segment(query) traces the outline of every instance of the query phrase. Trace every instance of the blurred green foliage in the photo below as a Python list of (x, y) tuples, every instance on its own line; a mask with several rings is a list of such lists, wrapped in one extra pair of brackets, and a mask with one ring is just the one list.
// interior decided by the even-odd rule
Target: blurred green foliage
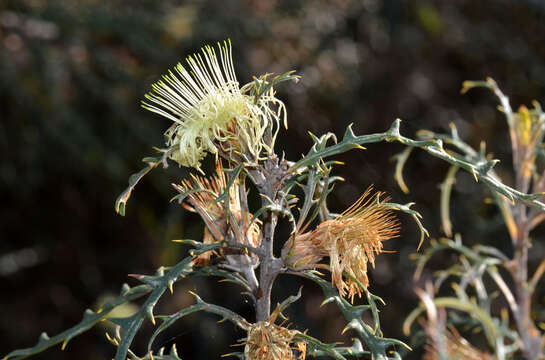
[[(44, 329), (53, 334), (79, 321), (82, 309), (107, 292), (116, 292), (128, 273), (143, 273), (162, 264), (173, 263), (184, 251), (168, 240), (179, 238), (200, 238), (201, 229), (196, 217), (165, 201), (174, 194), (168, 184), (188, 174), (185, 169), (168, 168), (167, 177), (158, 170), (142, 182), (124, 219), (113, 214), (114, 199), (126, 186), (128, 176), (141, 168), (140, 158), (154, 153), (151, 146), (162, 145), (162, 133), (170, 123), (140, 108), (139, 102), (160, 75), (204, 44), (231, 37), (239, 80), (244, 83), (265, 72), (283, 73), (294, 68), (302, 77), (301, 82), (280, 87), (280, 96), (288, 105), (289, 127), (278, 146), (294, 159), (312, 143), (306, 131), (320, 134), (329, 130), (339, 134), (353, 121), (355, 134), (385, 131), (394, 118), (402, 117), (406, 131), (422, 129), (445, 130), (453, 120), (462, 136), (476, 147), (482, 137), (494, 140), (488, 144), (504, 162), (507, 145), (504, 125), (485, 90), (462, 98), (458, 93), (463, 80), (493, 77), (516, 105), (543, 98), (545, 87), (545, 49), (542, 45), (545, 32), (545, 7), (540, 0), (428, 1), (345, 0), (321, 1), (200, 1), (0, 0), (0, 189), (3, 202), (0, 212), (0, 283), (4, 313), (0, 320), (0, 349), (27, 347)], [(387, 245), (398, 253), (380, 258), (372, 274), (373, 291), (391, 304), (382, 312), (385, 335), (401, 338), (401, 318), (416, 304), (411, 277), (414, 267), (406, 255), (413, 251), (418, 230), (404, 218), (405, 235)], [(409, 201), (394, 185), (391, 158), (402, 147), (383, 144), (344, 157), (349, 166), (339, 172), (348, 180), (333, 200), (332, 208), (343, 209), (371, 182), (388, 191), (397, 202)], [(216, 358), (240, 335), (226, 325), (218, 331), (212, 318), (189, 318), (177, 333), (168, 334), (163, 343), (177, 342), (182, 357), (190, 359)], [(452, 215), (455, 228), (464, 228), (470, 216), (482, 221), (482, 227), (472, 229), (470, 241), (509, 245), (498, 213), (472, 194), (476, 186), (470, 176), (461, 175), (455, 187), (459, 205)], [(440, 236), (436, 183), (440, 182), (446, 166), (417, 154), (405, 169), (405, 177), (432, 236)], [(99, 359), (113, 352), (99, 331), (71, 342), (69, 354), (51, 350), (41, 358)], [(224, 305), (242, 313), (249, 308), (227, 284), (222, 293), (209, 293), (208, 283), (195, 281), (184, 284), (210, 300), (228, 298)], [(294, 308), (293, 321), (317, 329), (324, 317), (314, 309), (319, 302), (319, 289), (305, 283), (318, 297)], [(335, 339), (342, 325), (330, 308), (331, 326), (318, 335), (326, 341)], [(174, 309), (193, 300), (189, 295), (173, 298), (164, 309)], [(277, 293), (292, 293), (300, 284), (287, 283)], [(543, 253), (543, 246), (536, 242), (533, 257)], [(211, 337), (215, 340), (202, 347), (203, 339)]]

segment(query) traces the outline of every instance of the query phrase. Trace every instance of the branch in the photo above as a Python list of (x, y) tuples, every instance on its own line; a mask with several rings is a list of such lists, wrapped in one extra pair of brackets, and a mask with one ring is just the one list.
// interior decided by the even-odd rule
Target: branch
[(545, 203), (537, 200), (544, 195), (543, 193), (527, 194), (519, 191), (504, 184), (496, 177), (490, 174), (490, 170), (494, 167), (498, 160), (486, 160), (476, 164), (457, 157), (446, 151), (443, 147), (443, 141), (435, 139), (431, 140), (414, 140), (400, 135), (399, 128), (401, 120), (397, 118), (387, 132), (360, 136), (355, 136), (350, 126), (347, 128), (342, 141), (334, 145), (322, 148), (316, 143), (305, 157), (291, 166), (289, 170), (293, 175), (297, 175), (306, 168), (311, 165), (324, 158), (335, 155), (340, 154), (355, 148), (361, 149), (363, 144), (382, 142), (398, 142), (407, 146), (420, 148), (426, 151), (430, 154), (451, 164), (460, 167), (473, 175), (476, 181), (481, 181), (487, 185), (493, 190), (503, 195), (513, 203), (517, 200), (525, 204), (539, 209), (545, 212)]

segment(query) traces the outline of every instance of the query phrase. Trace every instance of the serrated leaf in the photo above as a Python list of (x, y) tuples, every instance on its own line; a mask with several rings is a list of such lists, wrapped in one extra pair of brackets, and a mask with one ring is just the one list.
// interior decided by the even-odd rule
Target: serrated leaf
[(139, 311), (126, 319), (125, 324), (122, 328), (122, 334), (121, 341), (117, 349), (115, 360), (126, 360), (127, 354), (134, 338), (146, 317), (153, 317), (153, 309), (165, 291), (169, 288), (169, 284), (178, 280), (188, 275), (192, 272), (192, 263), (193, 257), (189, 256), (168, 270), (158, 281), (158, 283), (141, 306)]
[[(327, 281), (322, 279), (313, 273), (314, 272), (303, 272), (303, 276), (313, 281), (319, 285), (323, 292), (326, 299), (330, 299), (339, 308), (350, 325), (356, 332), (361, 340), (368, 348), (372, 358), (383, 359), (387, 359), (390, 355), (398, 353), (394, 350), (390, 350), (391, 347), (400, 346), (406, 349), (411, 350), (409, 346), (400, 341), (400, 340), (382, 337), (379, 323), (378, 322), (378, 310), (376, 306), (376, 301), (382, 301), (380, 298), (372, 294), (364, 287), (369, 307), (354, 306), (339, 295), (335, 288)], [(362, 311), (370, 311), (374, 321), (374, 328), (372, 328), (362, 320)]]
[(382, 207), (389, 209), (401, 211), (410, 215), (417, 224), (419, 228), (420, 232), (420, 237), (418, 245), (416, 250), (419, 250), (424, 241), (426, 237), (429, 237), (429, 233), (427, 229), (423, 225), (421, 221), (422, 216), (416, 211), (409, 208), (415, 203), (408, 203), (404, 205), (395, 203), (382, 203)]
[(537, 200), (544, 195), (540, 193), (534, 194), (526, 194), (508, 186), (500, 181), (497, 177), (490, 173), (495, 160), (488, 161), (484, 166), (479, 162), (478, 164), (468, 159), (464, 159), (458, 155), (447, 152), (443, 147), (443, 140), (447, 139), (451, 142), (461, 147), (466, 151), (476, 156), (476, 152), (458, 139), (454, 139), (449, 135), (438, 136), (431, 132), (426, 132), (426, 136), (430, 138), (429, 140), (414, 140), (403, 136), (399, 134), (399, 127), (401, 120), (396, 119), (390, 128), (387, 132), (358, 136), (353, 136), (351, 130), (346, 132), (342, 141), (333, 145), (319, 148), (316, 142), (307, 155), (290, 167), (289, 171), (295, 176), (300, 176), (303, 170), (315, 165), (325, 158), (343, 153), (363, 144), (375, 143), (385, 141), (389, 142), (395, 141), (410, 147), (417, 147), (426, 151), (431, 155), (446, 161), (451, 164), (457, 166), (474, 175), (476, 179), (486, 184), (491, 190), (503, 195), (512, 202), (516, 200), (545, 212), (545, 203)]
[(73, 338), (90, 329), (99, 322), (108, 318), (108, 314), (116, 307), (120, 305), (137, 299), (149, 293), (149, 288), (144, 288), (140, 287), (138, 291), (129, 292), (103, 305), (100, 312), (94, 312), (90, 310), (86, 310), (82, 320), (76, 325), (50, 338), (46, 333), (42, 333), (36, 345), (30, 348), (15, 350), (6, 355), (3, 359), (6, 360), (17, 360), (26, 358), (30, 356), (35, 355), (55, 345), (63, 343), (65, 345)]
[(177, 321), (186, 316), (196, 312), (203, 311), (221, 316), (223, 320), (224, 318), (232, 322), (243, 330), (248, 330), (250, 325), (243, 317), (230, 310), (220, 306), (206, 303), (197, 295), (193, 293), (197, 301), (198, 304), (192, 305), (173, 314), (159, 317), (163, 322), (154, 332), (148, 343), (148, 351), (150, 351), (157, 336), (171, 326)]
[[(327, 344), (323, 343), (317, 339), (304, 333), (298, 332), (293, 339), (297, 340), (301, 340), (308, 344), (307, 355), (316, 357), (323, 356), (330, 356), (338, 360), (347, 360), (339, 351), (335, 346), (337, 344)], [(345, 355), (353, 355), (346, 351), (347, 348), (339, 348), (344, 350)], [(360, 353), (355, 353), (354, 355), (362, 355), (368, 352), (363, 352), (363, 351)], [(359, 344), (361, 348), (361, 343), (359, 343)], [(356, 348), (353, 349), (356, 350)]]

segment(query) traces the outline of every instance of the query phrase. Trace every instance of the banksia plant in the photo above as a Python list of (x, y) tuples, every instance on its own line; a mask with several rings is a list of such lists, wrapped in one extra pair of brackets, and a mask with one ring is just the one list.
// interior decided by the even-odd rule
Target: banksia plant
[[(410, 333), (412, 323), (426, 310), (427, 316), (421, 319), (432, 350), (429, 358), (434, 359), (436, 354), (441, 354), (442, 358), (458, 358), (452, 353), (465, 354), (462, 358), (501, 359), (515, 359), (522, 358), (534, 360), (543, 358), (545, 341), (542, 322), (539, 318), (542, 310), (535, 296), (538, 284), (545, 270), (545, 263), (542, 254), (535, 254), (539, 262), (532, 274), (531, 249), (535, 240), (529, 234), (545, 220), (545, 204), (542, 199), (545, 192), (545, 174), (542, 167), (543, 151), (543, 140), (545, 133), (545, 116), (538, 102), (534, 101), (531, 109), (523, 105), (516, 112), (512, 110), (510, 102), (494, 80), (489, 78), (484, 81), (467, 81), (463, 83), (462, 94), (475, 87), (485, 87), (495, 94), (501, 104), (498, 108), (506, 119), (512, 153), (512, 168), (504, 167), (500, 173), (509, 174), (513, 180), (513, 187), (503, 184), (499, 175), (494, 169), (499, 161), (487, 154), (484, 139), (479, 150), (474, 149), (460, 138), (453, 123), (449, 134), (441, 134), (425, 131), (418, 133), (423, 141), (435, 141), (448, 146), (449, 161), (452, 165), (441, 185), (441, 214), (445, 238), (431, 241), (431, 246), (422, 253), (415, 255), (418, 265), (415, 277), (419, 278), (430, 259), (440, 252), (448, 251), (457, 255), (457, 261), (449, 267), (437, 272), (433, 283), (426, 296), (420, 295), (423, 304), (409, 315), (405, 324), (405, 332)], [(505, 224), (505, 230), (512, 242), (511, 255), (493, 246), (477, 245), (469, 248), (464, 239), (471, 237), (471, 228), (458, 229), (458, 233), (454, 232), (449, 210), (452, 205), (450, 200), (458, 169), (468, 170), (486, 188), (491, 197), (486, 202), (495, 205)], [(477, 348), (458, 335), (456, 328), (484, 334), (486, 348)], [(438, 313), (446, 314), (441, 327), (435, 326)], [(437, 350), (440, 342), (433, 339), (443, 339), (443, 351)], [(499, 296), (505, 306), (493, 306), (500, 302), (493, 299)], [(400, 161), (405, 162), (407, 156), (399, 156)]]
[[(353, 204), (338, 215), (329, 210), (327, 198), (340, 178), (332, 174), (337, 163), (332, 157), (377, 142), (398, 142), (412, 148), (417, 147), (468, 171), (503, 197), (497, 197), (506, 208), (505, 198), (542, 210), (545, 206), (534, 197), (507, 187), (490, 173), (494, 161), (455, 156), (445, 150), (442, 141), (434, 138), (414, 140), (400, 135), (400, 120), (396, 120), (386, 132), (356, 136), (349, 125), (341, 139), (331, 132), (319, 137), (311, 134), (313, 145), (306, 155), (294, 161), (278, 155), (275, 144), (281, 125), (288, 126), (284, 104), (276, 98), (275, 87), (283, 81), (297, 81), (299, 77), (290, 72), (280, 75), (264, 75), (241, 87), (237, 81), (230, 41), (225, 41), (216, 48), (207, 45), (200, 53), (186, 58), (187, 68), (179, 64), (154, 85), (143, 104), (145, 108), (173, 122), (165, 133), (165, 148), (157, 148), (158, 156), (143, 158), (147, 166), (129, 178), (129, 187), (116, 199), (115, 210), (122, 215), (135, 187), (144, 176), (161, 165), (166, 169), (171, 162), (200, 172), (172, 185), (177, 193), (174, 199), (186, 209), (198, 213), (204, 224), (202, 239), (176, 241), (191, 248), (176, 264), (165, 264), (152, 275), (131, 275), (141, 283), (135, 286), (123, 285), (119, 297), (105, 304), (96, 312), (87, 309), (81, 323), (53, 337), (43, 334), (35, 346), (10, 352), (4, 359), (21, 359), (38, 353), (56, 344), (66, 345), (71, 339), (102, 321), (111, 321), (117, 328), (106, 336), (116, 348), (115, 360), (161, 359), (181, 359), (184, 349), (152, 350), (158, 337), (185, 316), (198, 312), (208, 312), (231, 322), (247, 335), (238, 343), (244, 350), (226, 355), (248, 360), (276, 360), (318, 358), (346, 359), (350, 358), (397, 359), (412, 349), (400, 340), (386, 337), (380, 325), (379, 307), (385, 302), (373, 293), (372, 270), (377, 256), (384, 252), (383, 243), (400, 235), (400, 228), (394, 212), (409, 214), (420, 229), (420, 247), (428, 233), (410, 204), (393, 203), (381, 192), (374, 194), (371, 187)], [(302, 277), (318, 285), (324, 294), (323, 303), (335, 304), (346, 321), (345, 330), (353, 336), (350, 344), (327, 344), (314, 337), (314, 329), (303, 329), (297, 323), (288, 325), (279, 321), (284, 310), (305, 295), (302, 290), (284, 300), (271, 312), (271, 295), (278, 278), (284, 276)], [(177, 292), (176, 283), (190, 276), (215, 276), (238, 285), (253, 305), (254, 316), (244, 317), (221, 305), (207, 302), (191, 291), (194, 303), (171, 314), (158, 314), (157, 303), (169, 293)], [(487, 322), (486, 312), (475, 310), (487, 325), (486, 334), (491, 341), (508, 346), (502, 341), (506, 339), (522, 343), (505, 326), (499, 330)], [(520, 143), (527, 147), (542, 140), (531, 134), (537, 120), (521, 110)], [(130, 348), (143, 323), (149, 321), (154, 327), (145, 353), (138, 354)], [(138, 311), (130, 316), (114, 317), (109, 315), (116, 306), (140, 300)], [(205, 173), (201, 163), (208, 154), (216, 158), (216, 173)], [(275, 230), (280, 219), (290, 226), (289, 236), (281, 238)], [(250, 208), (252, 196), (262, 202), (255, 208)], [(530, 335), (528, 346), (535, 345), (536, 336)], [(434, 304), (440, 308), (445, 300), (435, 299)], [(486, 260), (486, 270), (497, 262)], [(274, 248), (283, 248), (279, 257), (274, 252)], [(407, 151), (398, 161), (404, 162), (408, 155)], [(401, 175), (398, 165), (395, 177), (399, 180)], [(464, 303), (465, 309), (478, 309)]]
[[(160, 165), (166, 168), (170, 162), (200, 172), (171, 185), (178, 194), (173, 198), (187, 210), (197, 213), (205, 224), (202, 238), (195, 240), (175, 240), (191, 247), (186, 257), (176, 264), (162, 267), (153, 275), (130, 275), (143, 284), (133, 287), (124, 284), (120, 297), (97, 312), (88, 312), (81, 323), (56, 337), (43, 337), (36, 346), (7, 354), (9, 360), (34, 354), (57, 343), (66, 344), (72, 337), (100, 321), (108, 319), (119, 327), (108, 339), (117, 349), (115, 359), (177, 359), (184, 349), (173, 349), (169, 356), (162, 350), (155, 353), (151, 350), (157, 337), (183, 316), (200, 311), (210, 312), (232, 322), (248, 334), (241, 342), (244, 351), (228, 354), (249, 360), (302, 359), (321, 356), (344, 360), (346, 356), (381, 358), (399, 357), (399, 349), (409, 349), (403, 342), (382, 336), (377, 306), (383, 301), (369, 291), (368, 263), (374, 265), (375, 257), (382, 252), (382, 242), (398, 235), (398, 224), (391, 211), (397, 210), (408, 213), (418, 221), (418, 214), (405, 205), (390, 203), (379, 193), (372, 195), (369, 188), (355, 204), (336, 217), (328, 210), (327, 197), (339, 177), (330, 175), (336, 162), (327, 158), (361, 146), (368, 141), (363, 137), (356, 137), (349, 128), (340, 143), (332, 133), (319, 138), (312, 135), (314, 145), (306, 156), (296, 162), (277, 155), (275, 142), (282, 125), (287, 128), (286, 108), (276, 96), (275, 86), (284, 81), (300, 79), (291, 72), (275, 76), (268, 73), (241, 87), (236, 76), (230, 40), (214, 46), (205, 46), (201, 52), (188, 57), (185, 65), (179, 64), (155, 83), (143, 102), (144, 108), (173, 122), (165, 132), (166, 147), (158, 149), (159, 156), (145, 158), (146, 167), (129, 179), (129, 186), (117, 199), (115, 209), (122, 215), (135, 186), (146, 174)], [(302, 292), (285, 300), (271, 314), (271, 293), (278, 276), (300, 276), (315, 282), (323, 289), (325, 301), (339, 305), (348, 323), (346, 330), (353, 329), (356, 336), (352, 345), (326, 344), (312, 336), (312, 330), (277, 322), (283, 310), (302, 296)], [(194, 292), (195, 304), (169, 315), (155, 315), (156, 304), (166, 292), (175, 292), (175, 282), (192, 275), (218, 276), (238, 285), (254, 305), (255, 317), (247, 319), (218, 304), (207, 303)], [(155, 330), (148, 344), (149, 352), (140, 356), (130, 349), (136, 334), (146, 319), (153, 323)], [(138, 313), (124, 318), (109, 318), (108, 314), (115, 306), (145, 297)], [(276, 226), (280, 218), (285, 218), (292, 228), (289, 237), (282, 240), (275, 235)], [(216, 158), (216, 173), (205, 173), (201, 163), (208, 154)], [(363, 295), (368, 304), (364, 311), (346, 300)], [(261, 200), (261, 206), (255, 209), (249, 207), (249, 195)], [(283, 242), (281, 257), (274, 254), (274, 243)], [(372, 323), (366, 324), (363, 312), (369, 312)], [(259, 194), (250, 194), (250, 183)]]

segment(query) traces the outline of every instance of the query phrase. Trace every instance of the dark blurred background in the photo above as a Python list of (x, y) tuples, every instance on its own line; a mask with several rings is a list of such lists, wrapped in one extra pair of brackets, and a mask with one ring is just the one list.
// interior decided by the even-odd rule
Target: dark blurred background
[[(282, 131), (277, 145), (294, 161), (312, 145), (307, 130), (319, 135), (330, 130), (340, 136), (351, 122), (356, 134), (384, 132), (396, 117), (403, 118), (402, 133), (412, 137), (421, 127), (444, 132), (453, 121), (466, 141), (476, 147), (483, 138), (502, 163), (497, 171), (511, 183), (505, 121), (495, 109), (496, 101), (486, 90), (476, 90), (463, 97), (459, 92), (462, 80), (493, 77), (511, 98), (513, 106), (545, 98), (545, 4), (542, 0), (422, 1), (345, 0), (313, 1), (272, 1), (36, 0), (0, 0), (0, 187), (2, 203), (0, 218), (0, 356), (14, 349), (33, 345), (43, 330), (53, 335), (80, 321), (84, 309), (117, 294), (123, 281), (135, 285), (128, 273), (152, 273), (161, 265), (173, 265), (187, 250), (169, 240), (180, 238), (200, 239), (203, 226), (195, 215), (168, 201), (175, 193), (169, 184), (188, 175), (185, 169), (156, 170), (137, 186), (124, 218), (115, 214), (113, 204), (131, 174), (143, 167), (140, 158), (154, 154), (152, 146), (162, 146), (162, 134), (171, 122), (142, 109), (138, 103), (162, 73), (205, 44), (228, 38), (232, 39), (236, 71), (241, 84), (264, 72), (282, 73), (294, 69), (303, 77), (299, 83), (278, 86), (278, 96), (288, 105), (289, 131)], [(378, 144), (339, 157), (348, 164), (335, 170), (348, 181), (339, 185), (329, 204), (334, 211), (342, 211), (370, 184), (389, 193), (397, 203), (414, 202), (433, 238), (442, 236), (438, 212), (439, 190), (447, 165), (415, 150), (404, 172), (411, 194), (403, 194), (393, 180), (392, 156), (404, 148), (397, 144)], [(381, 255), (371, 275), (371, 290), (389, 303), (381, 310), (385, 336), (403, 338), (400, 323), (417, 302), (412, 289), (414, 265), (407, 256), (416, 250), (419, 234), (411, 218), (401, 215), (403, 235), (385, 245), (396, 253)], [(506, 232), (495, 209), (482, 201), (487, 193), (466, 174), (460, 173), (453, 197), (453, 229), (461, 233), (467, 243), (483, 242), (511, 252)], [(228, 324), (216, 325), (217, 318), (201, 314), (187, 318), (158, 340), (155, 348), (176, 344), (183, 359), (213, 359), (237, 349), (229, 346), (245, 335)], [(339, 334), (346, 322), (332, 304), (319, 308), (322, 293), (312, 284), (281, 277), (274, 291), (274, 301), (281, 301), (304, 284), (304, 297), (287, 312), (299, 329), (330, 342), (342, 339)], [(178, 283), (174, 296), (166, 296), (159, 311), (168, 314), (194, 301), (186, 290), (195, 290), (205, 301), (223, 304), (251, 319), (253, 309), (234, 286), (218, 284), (216, 280), (195, 278)], [(103, 326), (73, 340), (63, 353), (58, 346), (36, 357), (40, 359), (110, 359), (116, 350), (105, 340)], [(146, 325), (134, 348), (142, 353), (152, 326)], [(536, 242), (535, 258), (543, 254), (543, 247)], [(281, 224), (279, 236), (286, 236), (285, 224)]]

